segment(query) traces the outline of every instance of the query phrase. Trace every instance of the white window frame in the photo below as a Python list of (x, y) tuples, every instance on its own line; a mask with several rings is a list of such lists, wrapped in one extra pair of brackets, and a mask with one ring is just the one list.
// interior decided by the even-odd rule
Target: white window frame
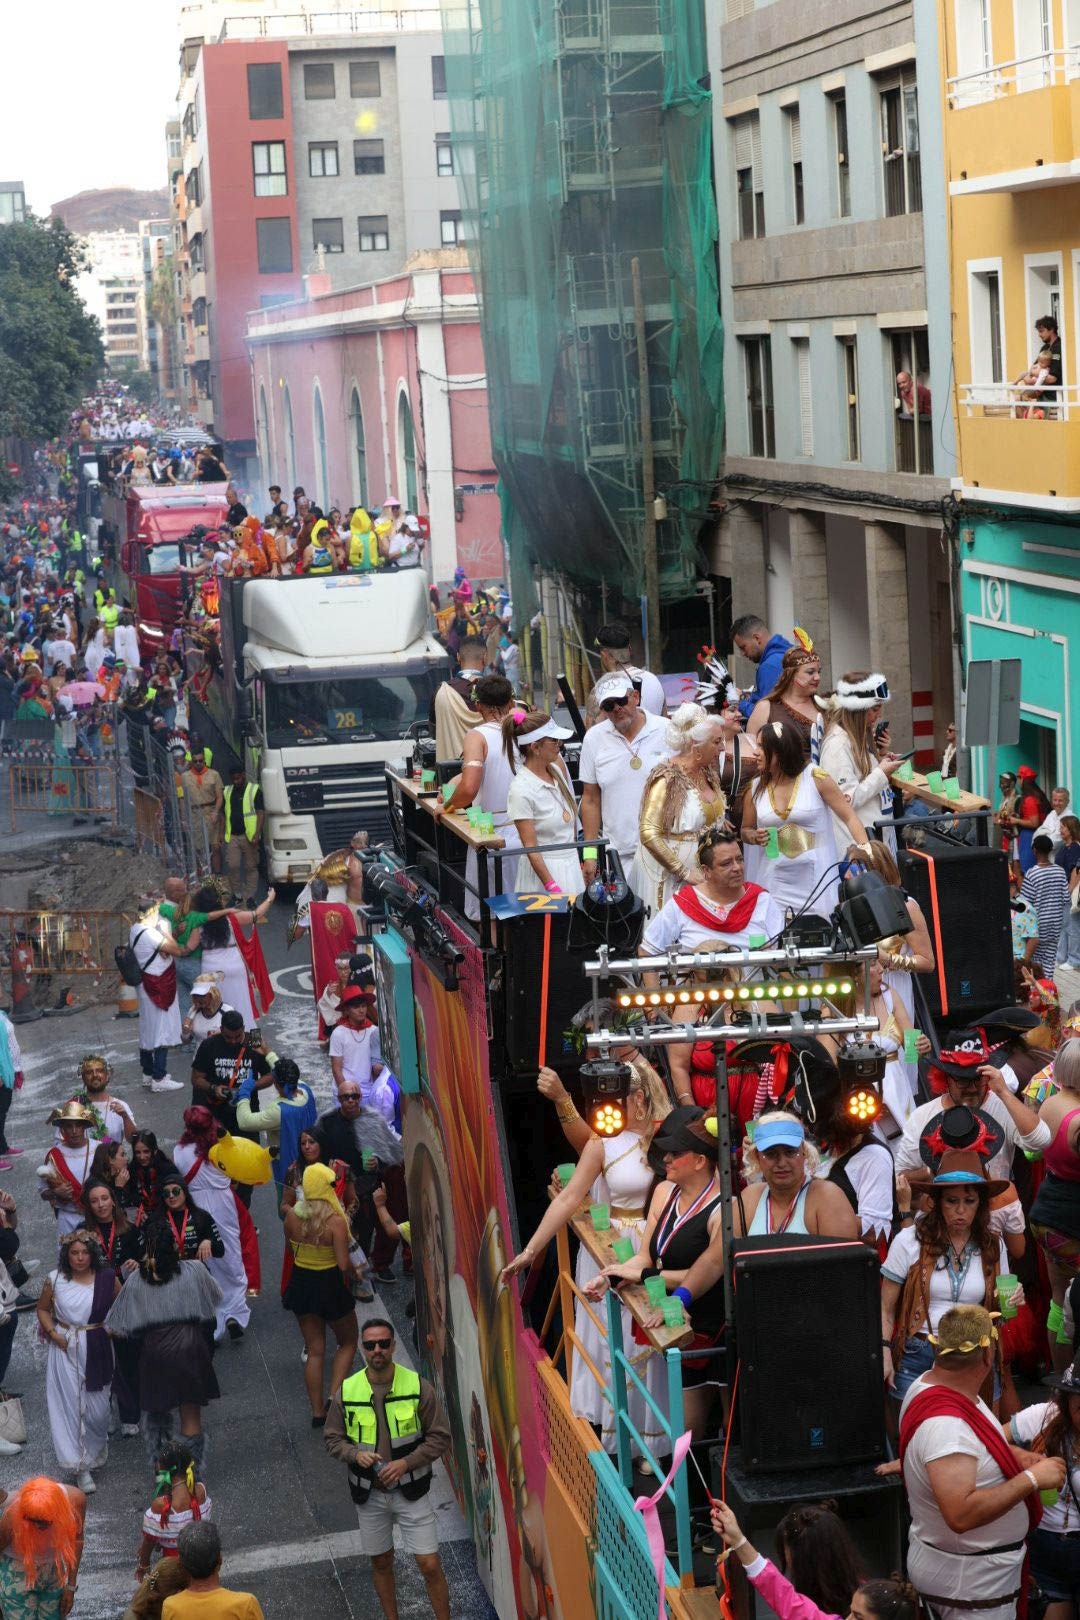
[[(993, 98), (995, 94), (996, 76), (993, 71), (993, 46), (991, 0), (952, 0), (952, 16), (958, 75), (964, 83), (952, 96), (952, 105), (956, 108), (970, 106)], [(969, 60), (962, 45), (961, 8), (967, 5), (978, 6), (980, 14), (977, 20), (978, 48)], [(1024, 0), (1013, 0), (1018, 4)]]
[[(384, 252), (389, 250), (389, 216), (358, 216), (358, 251), (363, 252)], [(359, 218), (370, 219), (384, 219), (386, 223), (386, 230), (361, 232), (359, 225)], [(366, 247), (362, 244), (365, 235), (371, 239), (371, 245)], [(379, 237), (385, 238), (379, 246)]]
[(1036, 4), (1040, 6), (1039, 30), (1040, 38), (1039, 54), (1043, 56), (1043, 63), (1027, 61), (1013, 70), (1015, 77), (1014, 89), (1019, 94), (1044, 88), (1053, 81), (1055, 65), (1053, 52), (1055, 48), (1054, 11), (1052, 0), (1013, 0), (1014, 54), (1017, 59), (1027, 58), (1033, 54), (1021, 45), (1023, 27), (1022, 14), (1024, 7)]
[[(262, 198), (288, 196), (288, 164), (286, 144), (285, 140), (252, 141), (252, 167), (254, 195)], [(256, 153), (260, 148), (265, 149), (267, 168), (261, 171), (257, 166)], [(280, 189), (259, 190), (259, 181), (281, 181)], [(275, 149), (280, 149), (281, 168), (277, 169), (272, 166)]]
[(1034, 330), (1034, 322), (1040, 315), (1053, 312), (1044, 302), (1036, 309), (1032, 302), (1032, 278), (1030, 271), (1045, 267), (1056, 268), (1058, 275), (1058, 289), (1059, 307), (1058, 312), (1059, 334), (1062, 339), (1063, 365), (1071, 365), (1071, 357), (1065, 354), (1065, 317), (1063, 255), (1060, 251), (1024, 255), (1024, 277), (1026, 320), (1026, 327), (1032, 359), (1037, 351), (1038, 340)]
[[(973, 401), (984, 403), (1007, 403), (1009, 397), (1005, 389), (1011, 379), (1005, 343), (1007, 323), (1005, 317), (1005, 284), (1003, 260), (999, 257), (968, 260), (965, 266), (968, 302), (969, 348), (969, 370)], [(999, 294), (999, 341), (1002, 364), (1002, 378), (997, 383), (989, 376), (975, 374), (980, 368), (976, 362), (989, 357), (989, 326), (984, 333), (976, 318), (976, 302), (984, 297), (977, 278), (993, 273), (997, 274)]]
[[(309, 141), (308, 148), (309, 178), (340, 178), (340, 158), (338, 141), (328, 140)], [(325, 165), (327, 152), (333, 152), (334, 171), (327, 171)], [(322, 168), (317, 170), (313, 166), (313, 160), (318, 153)]]

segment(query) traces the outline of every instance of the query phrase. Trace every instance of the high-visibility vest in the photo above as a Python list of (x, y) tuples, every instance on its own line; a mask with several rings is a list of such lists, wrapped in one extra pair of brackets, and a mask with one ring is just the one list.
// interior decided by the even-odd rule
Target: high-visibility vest
[[(257, 816), (254, 805), (256, 790), (256, 785), (247, 781), (243, 792), (242, 809), (245, 837), (250, 844), (255, 842), (257, 830)], [(224, 840), (226, 844), (231, 841), (231, 800), (233, 792), (233, 784), (223, 788), (225, 823)]]
[(106, 630), (115, 630), (119, 616), (119, 609), (115, 603), (106, 603), (101, 609), (99, 617), (103, 626)]
[[(406, 1457), (418, 1447), (424, 1437), (420, 1416), (420, 1378), (416, 1372), (395, 1364), (393, 1381), (384, 1398), (383, 1408), (390, 1439), (393, 1460)], [(363, 1450), (374, 1451), (377, 1445), (377, 1419), (372, 1388), (366, 1370), (362, 1369), (345, 1380), (340, 1390), (346, 1438), (354, 1445)], [(401, 1494), (410, 1500), (423, 1496), (430, 1487), (431, 1467), (427, 1464), (416, 1470), (405, 1473), (400, 1483)], [(372, 1473), (350, 1465), (350, 1488), (355, 1502), (365, 1502), (372, 1488)]]

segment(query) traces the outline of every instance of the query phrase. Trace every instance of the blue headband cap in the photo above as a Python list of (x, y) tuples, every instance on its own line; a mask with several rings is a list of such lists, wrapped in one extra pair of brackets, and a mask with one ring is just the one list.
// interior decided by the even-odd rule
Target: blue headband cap
[(802, 1147), (805, 1141), (805, 1133), (801, 1123), (794, 1119), (779, 1118), (756, 1121), (753, 1140), (755, 1148), (759, 1153), (778, 1146), (788, 1146), (796, 1149)]

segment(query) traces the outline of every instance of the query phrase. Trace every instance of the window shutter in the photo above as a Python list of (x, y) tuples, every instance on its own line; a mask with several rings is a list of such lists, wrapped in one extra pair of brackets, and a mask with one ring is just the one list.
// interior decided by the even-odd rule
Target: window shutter
[(798, 377), (800, 420), (800, 450), (803, 455), (812, 456), (814, 451), (813, 430), (813, 412), (810, 355), (810, 348), (808, 339), (800, 339), (795, 341)]
[(748, 116), (752, 154), (753, 184), (755, 192), (762, 190), (762, 167), (760, 133), (760, 120), (757, 112)]
[(751, 167), (753, 162), (753, 156), (750, 126), (751, 118), (747, 115), (738, 118), (734, 121), (735, 159), (736, 168), (741, 169)]
[(788, 114), (791, 155), (791, 160), (793, 164), (801, 163), (802, 159), (801, 144), (801, 128), (800, 113), (798, 108), (793, 108)]

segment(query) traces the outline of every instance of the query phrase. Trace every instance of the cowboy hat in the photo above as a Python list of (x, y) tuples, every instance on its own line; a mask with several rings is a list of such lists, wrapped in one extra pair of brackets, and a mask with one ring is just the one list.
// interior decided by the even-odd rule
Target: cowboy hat
[(968, 1149), (949, 1149), (941, 1154), (935, 1175), (929, 1184), (931, 1188), (945, 1189), (957, 1186), (974, 1186), (985, 1189), (991, 1199), (1008, 1190), (1009, 1184), (1006, 1180), (988, 1179), (985, 1162), (978, 1152)]

